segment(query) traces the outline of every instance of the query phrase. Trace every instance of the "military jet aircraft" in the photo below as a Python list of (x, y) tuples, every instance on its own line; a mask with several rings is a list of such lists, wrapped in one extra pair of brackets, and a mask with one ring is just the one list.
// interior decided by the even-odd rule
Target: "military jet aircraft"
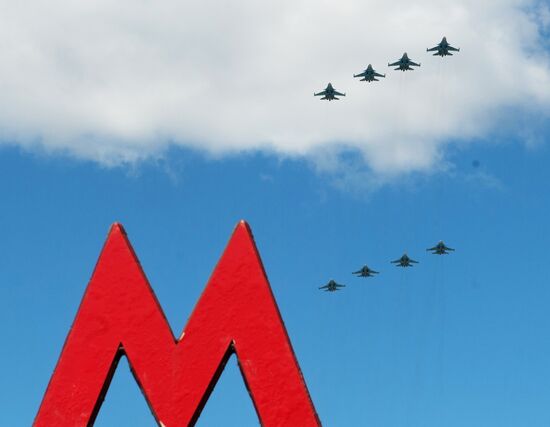
[(447, 41), (446, 37), (443, 37), (442, 41), (436, 46), (432, 48), (427, 49), (426, 51), (429, 52), (436, 52), (432, 55), (435, 56), (442, 56), (440, 57), (449, 56), (453, 56), (453, 54), (449, 52), (452, 51), (458, 52), (461, 49), (452, 47)]
[(380, 81), (375, 77), (380, 77), (385, 78), (385, 74), (380, 74), (376, 72), (373, 68), (371, 64), (369, 64), (367, 68), (364, 72), (358, 74), (354, 74), (354, 78), (359, 77), (363, 77), (359, 80), (361, 81), (365, 81), (369, 82), (376, 81)]
[(451, 248), (446, 246), (443, 241), (439, 241), (436, 246), (433, 247), (425, 250), (433, 252), (431, 253), (440, 255), (449, 254), (449, 251), (455, 251), (455, 250)]
[(398, 67), (393, 70), (399, 70), (403, 71), (410, 70), (414, 70), (413, 66), (417, 66), (417, 67), (421, 65), (420, 63), (416, 63), (410, 60), (406, 52), (405, 52), (401, 58), (401, 59), (393, 63), (388, 63), (388, 66), (392, 67), (394, 66)]
[(402, 255), (402, 257), (396, 260), (390, 262), (396, 264), (397, 267), (410, 267), (414, 266), (411, 264), (417, 264), (418, 262), (408, 257), (406, 253)]
[(373, 277), (373, 275), (378, 274), (380, 273), (371, 269), (366, 265), (361, 268), (361, 269), (357, 271), (352, 273), (353, 274), (358, 276), (356, 277)]
[(339, 284), (333, 280), (331, 280), (324, 286), (319, 287), (319, 289), (324, 290), (326, 291), (324, 292), (332, 292), (337, 291), (346, 286), (344, 285)]
[(322, 96), (321, 100), (338, 100), (340, 99), (336, 97), (338, 96), (346, 96), (345, 93), (341, 93), (335, 90), (330, 82), (327, 86), (323, 91), (316, 93), (314, 93), (314, 96)]

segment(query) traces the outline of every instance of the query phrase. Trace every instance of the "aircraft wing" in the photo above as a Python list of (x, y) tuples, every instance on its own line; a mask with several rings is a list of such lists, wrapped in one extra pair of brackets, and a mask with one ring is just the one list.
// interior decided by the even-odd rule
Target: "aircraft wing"
[(389, 66), (398, 66), (400, 65), (400, 61), (396, 61), (396, 62), (390, 64), (389, 62), (388, 65)]
[(330, 286), (327, 285), (319, 287), (319, 289), (328, 289), (329, 287)]
[(447, 49), (451, 51), (456, 51), (456, 52), (460, 51), (460, 48), (456, 48), (451, 46), (448, 46)]
[(421, 65), (420, 63), (416, 63), (412, 61), (409, 61), (409, 65), (415, 66), (419, 66)]
[(334, 95), (339, 96), (346, 96), (345, 93), (341, 93), (337, 91), (334, 91)]
[(401, 259), (396, 259), (398, 260), (390, 261), (390, 263), (401, 263)]
[(427, 49), (426, 51), (428, 52), (437, 51), (439, 48), (439, 46), (435, 46), (435, 47)]
[(359, 271), (353, 272), (351, 273), (354, 274), (362, 274), (362, 272), (360, 269)]
[(354, 74), (353, 78), (354, 77), (366, 77), (366, 71), (358, 74)]
[(434, 251), (438, 249), (438, 248), (436, 245), (435, 247), (431, 247), (433, 248), (426, 249), (426, 251)]
[(314, 93), (314, 96), (322, 96), (326, 95), (326, 90), (323, 90), (323, 91), (316, 93)]
[(450, 251), (455, 251), (455, 249), (449, 247), (445, 247), (445, 250)]
[(409, 258), (409, 262), (412, 263), (418, 264), (418, 261), (417, 261), (410, 259)]
[(385, 77), (385, 74), (381, 74), (376, 72), (375, 71), (374, 76), (379, 77)]

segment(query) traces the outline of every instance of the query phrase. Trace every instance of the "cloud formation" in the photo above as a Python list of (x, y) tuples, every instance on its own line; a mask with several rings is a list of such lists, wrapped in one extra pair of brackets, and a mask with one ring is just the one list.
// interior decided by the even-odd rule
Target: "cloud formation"
[[(550, 116), (550, 61), (545, 41), (550, 13), (546, 4), (529, 0), (422, 0), (418, 1), (348, 0), (333, 2), (322, 0), (238, 1), (200, 0), (154, 2), (150, 0), (76, 2), (65, 0), (18, 2), (3, 0), (0, 22), (0, 141), (41, 148), (107, 164), (125, 163), (160, 155), (171, 145), (186, 146), (217, 154), (246, 150), (265, 150), (283, 155), (316, 157), (320, 154), (353, 149), (376, 174), (393, 174), (430, 168), (440, 159), (447, 141), (481, 137), (498, 126), (504, 112), (519, 109)], [(434, 46), (444, 34), (462, 52), (444, 59), (427, 54), (426, 48)], [(387, 63), (398, 59), (404, 51), (422, 65), (418, 71), (403, 73), (389, 69)], [(323, 89), (329, 81), (348, 96), (342, 100), (328, 103), (312, 97), (313, 92)], [(370, 63), (388, 78), (370, 85), (352, 78), (352, 74), (360, 72)]]

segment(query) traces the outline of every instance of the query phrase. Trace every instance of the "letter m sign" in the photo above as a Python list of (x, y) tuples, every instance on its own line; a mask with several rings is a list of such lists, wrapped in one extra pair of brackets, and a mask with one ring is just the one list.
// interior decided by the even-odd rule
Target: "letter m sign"
[(179, 339), (175, 338), (122, 227), (116, 224), (112, 227), (47, 389), (34, 423), (36, 427), (73, 427), (93, 425), (121, 355), (127, 357), (133, 373), (159, 425), (167, 427), (191, 426), (195, 424), (229, 357), (235, 353), (261, 424), (266, 427), (279, 426), (298, 427), (321, 426), (315, 412), (248, 226), (242, 221), (237, 227)]

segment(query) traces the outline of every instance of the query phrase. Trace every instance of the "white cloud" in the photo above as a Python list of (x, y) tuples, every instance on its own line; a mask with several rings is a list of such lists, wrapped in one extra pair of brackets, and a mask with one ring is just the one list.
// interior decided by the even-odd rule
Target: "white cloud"
[[(374, 173), (390, 175), (433, 167), (448, 140), (481, 137), (496, 127), (502, 111), (519, 108), (538, 114), (550, 114), (550, 59), (542, 48), (541, 29), (548, 21), (540, 2), (525, 0), (424, 0), (418, 1), (352, 0), (332, 1), (321, 0), (237, 1), (204, 0), (172, 1), (133, 0), (81, 2), (64, 0), (16, 2), (1, 0), (0, 29), (0, 134), (2, 141), (63, 152), (108, 164), (133, 161), (161, 154), (171, 144), (198, 148), (217, 154), (242, 150), (267, 150), (285, 155), (311, 156), (343, 148), (358, 151)], [(462, 52), (443, 60), (425, 53), (426, 47), (435, 45), (444, 34)], [(403, 73), (388, 69), (387, 63), (397, 59), (405, 51), (422, 65), (418, 71)], [(349, 95), (343, 100), (329, 103), (313, 98), (312, 94), (330, 82)], [(351, 78), (369, 63), (389, 76), (377, 84), (367, 84)]]

